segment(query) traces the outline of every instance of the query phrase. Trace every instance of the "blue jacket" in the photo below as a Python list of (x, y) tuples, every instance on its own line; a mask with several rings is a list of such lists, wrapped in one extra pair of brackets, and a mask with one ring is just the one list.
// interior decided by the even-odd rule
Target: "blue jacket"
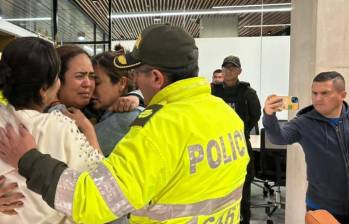
[(296, 142), (300, 143), (304, 151), (307, 168), (307, 178), (309, 183), (306, 196), (307, 200), (307, 205), (313, 204), (320, 208), (328, 210), (335, 214), (349, 214), (349, 119), (349, 115), (348, 104), (344, 102), (344, 104), (338, 126), (335, 126), (329, 122), (329, 119), (323, 116), (315, 110), (313, 106), (309, 106), (301, 110), (294, 119), (280, 127), (278, 123), (275, 115), (263, 115), (263, 124), (268, 137), (273, 144), (291, 144)]
[(128, 132), (133, 121), (136, 119), (140, 112), (142, 112), (144, 108), (142, 107), (136, 107), (133, 111), (120, 113), (112, 112), (108, 112), (110, 111), (105, 112), (101, 118), (95, 126), (96, 133), (99, 144), (103, 153), (106, 158), (113, 150), (115, 146), (124, 136)]

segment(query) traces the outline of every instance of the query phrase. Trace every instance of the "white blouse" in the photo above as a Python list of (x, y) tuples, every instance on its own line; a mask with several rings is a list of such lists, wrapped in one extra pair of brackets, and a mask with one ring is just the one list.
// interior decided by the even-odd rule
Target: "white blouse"
[[(80, 132), (74, 121), (64, 115), (59, 111), (54, 111), (50, 113), (43, 113), (33, 110), (20, 110), (14, 112), (17, 117), (27, 128), (31, 132), (35, 138), (39, 151), (46, 154), (50, 154), (54, 158), (67, 163), (69, 167), (81, 171), (94, 168), (104, 156), (91, 146), (84, 135)], [(25, 179), (18, 174), (16, 170), (7, 164), (0, 160), (0, 174), (6, 177), (6, 183), (17, 182), (19, 186), (19, 191), (23, 193), (25, 197), (23, 200), (24, 206), (16, 210), (19, 215), (12, 216), (0, 214), (0, 223), (23, 224), (46, 224), (73, 223), (71, 220), (48, 206), (43, 200), (40, 195), (26, 188), (26, 184)], [(0, 105), (0, 126), (4, 127), (9, 120), (14, 127), (18, 123), (11, 113), (11, 107), (8, 111), (6, 107)]]

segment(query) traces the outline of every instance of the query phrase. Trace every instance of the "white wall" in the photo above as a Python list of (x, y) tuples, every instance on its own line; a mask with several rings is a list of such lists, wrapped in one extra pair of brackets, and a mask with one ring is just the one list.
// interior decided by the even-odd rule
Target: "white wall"
[[(266, 97), (271, 94), (274, 93), (278, 95), (288, 95), (289, 88), (289, 71), (290, 49), (290, 36), (276, 36), (274, 37), (242, 37), (220, 38), (197, 38), (196, 43), (199, 49), (199, 60), (200, 76), (206, 77), (206, 78), (211, 81), (212, 73), (215, 69), (220, 68), (224, 57), (231, 55), (239, 56), (243, 70), (239, 80), (250, 82), (251, 86), (256, 90), (263, 106)], [(128, 49), (132, 50), (135, 41), (123, 41), (121, 42), (113, 42), (113, 45), (119, 43)], [(278, 114), (279, 119), (287, 119), (287, 111)]]

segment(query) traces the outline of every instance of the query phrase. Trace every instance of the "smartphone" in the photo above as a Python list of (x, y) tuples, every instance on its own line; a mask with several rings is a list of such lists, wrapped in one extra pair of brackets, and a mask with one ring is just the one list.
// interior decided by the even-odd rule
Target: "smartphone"
[(283, 104), (282, 109), (285, 110), (292, 110), (292, 111), (300, 109), (299, 108), (299, 102), (298, 97), (292, 96), (280, 96), (283, 100)]

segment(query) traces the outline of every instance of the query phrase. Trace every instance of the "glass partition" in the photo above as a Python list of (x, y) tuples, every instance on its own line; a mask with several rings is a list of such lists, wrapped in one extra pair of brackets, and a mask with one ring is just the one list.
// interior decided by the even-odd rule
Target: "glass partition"
[(7, 21), (30, 31), (44, 37), (48, 39), (52, 39), (52, 0), (28, 0), (24, 1), (20, 0), (0, 0), (0, 14), (1, 20)]
[[(259, 0), (237, 1), (203, 1), (189, 0), (185, 1), (135, 0), (128, 1), (113, 1), (112, 21), (113, 45), (120, 44), (131, 50), (136, 38), (144, 28), (151, 24), (162, 23), (168, 23), (183, 27), (188, 33), (194, 37), (199, 48), (199, 60), (200, 76), (204, 76), (211, 82), (213, 70), (221, 68), (223, 60), (227, 55), (234, 55), (240, 58), (242, 69), (239, 79), (250, 83), (251, 87), (255, 89), (263, 105), (265, 97), (273, 93), (281, 95), (288, 95), (288, 89), (290, 29), (291, 0)], [(280, 113), (280, 119), (287, 119), (287, 112)]]
[(62, 43), (67, 42), (73, 42), (94, 41), (94, 25), (90, 18), (83, 14), (72, 1), (66, 0), (59, 0), (58, 3), (58, 34), (57, 41)]

